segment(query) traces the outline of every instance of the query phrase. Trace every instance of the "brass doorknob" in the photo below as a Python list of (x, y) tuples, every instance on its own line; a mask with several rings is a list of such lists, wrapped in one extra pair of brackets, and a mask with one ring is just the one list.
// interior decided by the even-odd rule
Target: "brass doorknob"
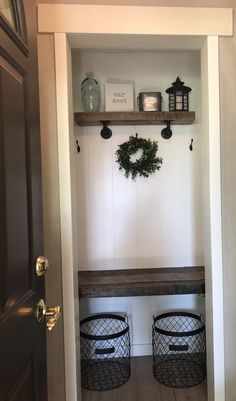
[(43, 256), (39, 256), (36, 261), (36, 273), (38, 277), (45, 275), (46, 271), (48, 270), (49, 264), (48, 259)]
[(51, 331), (55, 326), (61, 314), (61, 307), (59, 306), (51, 307), (47, 307), (43, 299), (40, 299), (36, 307), (35, 311), (35, 315), (38, 322), (42, 322), (45, 317), (46, 319), (46, 324), (49, 331)]

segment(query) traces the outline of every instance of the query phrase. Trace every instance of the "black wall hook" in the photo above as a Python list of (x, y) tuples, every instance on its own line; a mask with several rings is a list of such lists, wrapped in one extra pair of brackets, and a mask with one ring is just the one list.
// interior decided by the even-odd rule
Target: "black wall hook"
[(100, 133), (103, 139), (107, 139), (111, 138), (112, 134), (112, 132), (110, 128), (108, 128), (107, 124), (110, 122), (106, 121), (101, 121), (103, 125), (103, 127)]
[(76, 148), (78, 153), (79, 153), (81, 149), (80, 148), (78, 141), (77, 139), (76, 141)]
[(193, 151), (193, 139), (191, 139), (191, 142), (189, 146), (190, 151)]
[(171, 138), (172, 134), (172, 132), (170, 128), (171, 121), (163, 121), (167, 124), (166, 128), (162, 129), (161, 134), (161, 135), (164, 139), (168, 139)]

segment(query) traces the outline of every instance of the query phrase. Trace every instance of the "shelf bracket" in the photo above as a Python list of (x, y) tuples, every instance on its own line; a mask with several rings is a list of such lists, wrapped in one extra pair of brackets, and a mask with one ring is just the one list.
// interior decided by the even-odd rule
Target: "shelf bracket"
[(103, 139), (107, 139), (111, 138), (112, 134), (112, 130), (107, 126), (109, 122), (110, 121), (101, 121), (102, 125), (103, 123), (103, 128), (101, 130), (100, 134)]
[(169, 120), (165, 120), (167, 121), (162, 121), (167, 124), (166, 128), (162, 129), (161, 134), (161, 135), (164, 139), (168, 139), (171, 138), (172, 134), (172, 130), (170, 128), (171, 121)]

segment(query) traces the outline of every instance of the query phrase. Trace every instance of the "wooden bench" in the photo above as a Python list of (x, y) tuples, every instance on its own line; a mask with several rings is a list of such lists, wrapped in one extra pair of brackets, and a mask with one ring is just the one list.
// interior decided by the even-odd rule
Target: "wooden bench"
[(140, 296), (163, 295), (190, 294), (203, 294), (205, 291), (204, 266), (194, 266), (192, 267), (180, 267), (136, 269), (114, 270), (84, 271), (78, 272), (79, 290), (79, 297), (84, 298), (109, 297)]

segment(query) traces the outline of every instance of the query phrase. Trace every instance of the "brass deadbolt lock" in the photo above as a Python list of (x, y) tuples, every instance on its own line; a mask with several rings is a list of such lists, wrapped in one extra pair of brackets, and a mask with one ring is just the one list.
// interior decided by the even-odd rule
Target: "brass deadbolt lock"
[(43, 256), (39, 256), (36, 261), (36, 273), (38, 277), (45, 275), (46, 271), (48, 270), (49, 264), (48, 259)]

